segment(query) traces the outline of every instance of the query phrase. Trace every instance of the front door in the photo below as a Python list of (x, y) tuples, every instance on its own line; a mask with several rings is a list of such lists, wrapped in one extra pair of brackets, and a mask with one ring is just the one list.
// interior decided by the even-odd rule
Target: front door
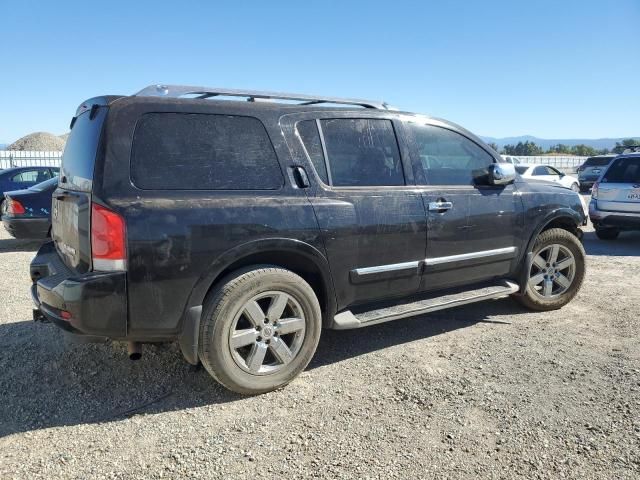
[(327, 118), (301, 120), (292, 123), (293, 144), (301, 145), (303, 153), (294, 155), (307, 157), (312, 174), (308, 194), (316, 215), (330, 265), (339, 309), (380, 299), (408, 295), (418, 291), (420, 280), (420, 267), (425, 255), (426, 233), (426, 220), (421, 194), (406, 182), (405, 170), (409, 163), (405, 155), (401, 155), (392, 119), (370, 118), (351, 118), (339, 113)]
[(420, 186), (427, 217), (427, 247), (421, 289), (426, 291), (456, 286), (508, 275), (518, 252), (519, 239), (523, 218), (522, 202), (514, 185), (502, 186), (477, 186), (476, 181), (495, 160), (491, 154), (470, 138), (436, 122), (430, 124), (408, 121), (404, 124), (412, 151), (412, 156), (416, 181)]

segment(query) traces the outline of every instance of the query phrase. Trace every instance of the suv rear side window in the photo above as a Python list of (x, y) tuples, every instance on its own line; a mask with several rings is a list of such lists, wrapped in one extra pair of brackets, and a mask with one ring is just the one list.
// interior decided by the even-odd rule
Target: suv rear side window
[(609, 168), (603, 178), (602, 182), (613, 183), (631, 183), (636, 184), (640, 183), (640, 157), (632, 157), (630, 158), (621, 158), (615, 161)]
[(600, 158), (596, 157), (593, 157), (589, 158), (584, 162), (583, 167), (605, 166), (609, 164), (613, 157), (604, 157)]
[(333, 186), (394, 186), (405, 185), (405, 181), (397, 141), (391, 120), (375, 119), (330, 119), (321, 121)]
[(296, 128), (299, 136), (312, 162), (315, 169), (319, 176), (325, 184), (329, 184), (326, 166), (320, 137), (316, 121), (314, 120), (306, 120), (297, 123)]
[(472, 141), (457, 133), (441, 127), (408, 123), (407, 127), (412, 132), (419, 155), (419, 160), (428, 184), (433, 185), (473, 185), (475, 175), (486, 174), (487, 169), (494, 161), (491, 155)]
[(280, 188), (283, 184), (283, 176), (272, 145), (263, 124), (256, 118), (239, 116), (169, 113), (148, 113), (139, 120), (134, 136), (131, 163), (132, 182), (138, 187), (144, 189), (188, 190), (271, 190)]

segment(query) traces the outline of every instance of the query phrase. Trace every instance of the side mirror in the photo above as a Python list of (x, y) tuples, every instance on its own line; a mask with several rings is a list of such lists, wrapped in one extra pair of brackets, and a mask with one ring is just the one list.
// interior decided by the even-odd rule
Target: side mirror
[(514, 182), (516, 177), (516, 171), (514, 165), (509, 163), (494, 163), (489, 166), (488, 171), (488, 179), (490, 185), (506, 185)]

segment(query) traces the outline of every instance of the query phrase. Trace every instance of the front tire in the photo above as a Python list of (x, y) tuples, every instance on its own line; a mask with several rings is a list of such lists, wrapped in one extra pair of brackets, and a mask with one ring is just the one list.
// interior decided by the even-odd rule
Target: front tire
[(556, 228), (543, 231), (536, 240), (532, 251), (533, 255), (533, 261), (528, 272), (526, 289), (524, 294), (517, 297), (518, 301), (531, 310), (544, 311), (559, 309), (573, 299), (581, 287), (585, 274), (585, 262), (586, 256), (583, 246), (577, 237), (567, 230)]
[(620, 232), (617, 228), (606, 228), (596, 227), (595, 232), (597, 237), (602, 240), (615, 240), (619, 236)]
[(288, 384), (308, 365), (316, 350), (320, 336), (322, 320), (318, 299), (310, 285), (298, 275), (286, 269), (268, 266), (260, 266), (240, 270), (223, 279), (222, 283), (210, 294), (205, 302), (200, 332), (199, 357), (206, 370), (220, 383), (230, 390), (243, 394), (259, 394), (274, 390)]

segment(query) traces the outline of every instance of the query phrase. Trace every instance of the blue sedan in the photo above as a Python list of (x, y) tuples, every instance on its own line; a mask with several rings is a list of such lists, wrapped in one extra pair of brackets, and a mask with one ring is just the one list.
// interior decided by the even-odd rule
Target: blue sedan
[(33, 186), (28, 189), (6, 192), (2, 209), (2, 221), (6, 230), (13, 236), (17, 238), (45, 238), (50, 236), (52, 195), (58, 184), (58, 179), (55, 177)]
[(25, 189), (43, 182), (58, 175), (59, 171), (59, 167), (37, 166), (32, 166), (28, 167), (16, 167), (3, 170), (0, 170), (0, 213), (2, 210), (2, 205), (4, 198), (4, 194), (9, 191)]

